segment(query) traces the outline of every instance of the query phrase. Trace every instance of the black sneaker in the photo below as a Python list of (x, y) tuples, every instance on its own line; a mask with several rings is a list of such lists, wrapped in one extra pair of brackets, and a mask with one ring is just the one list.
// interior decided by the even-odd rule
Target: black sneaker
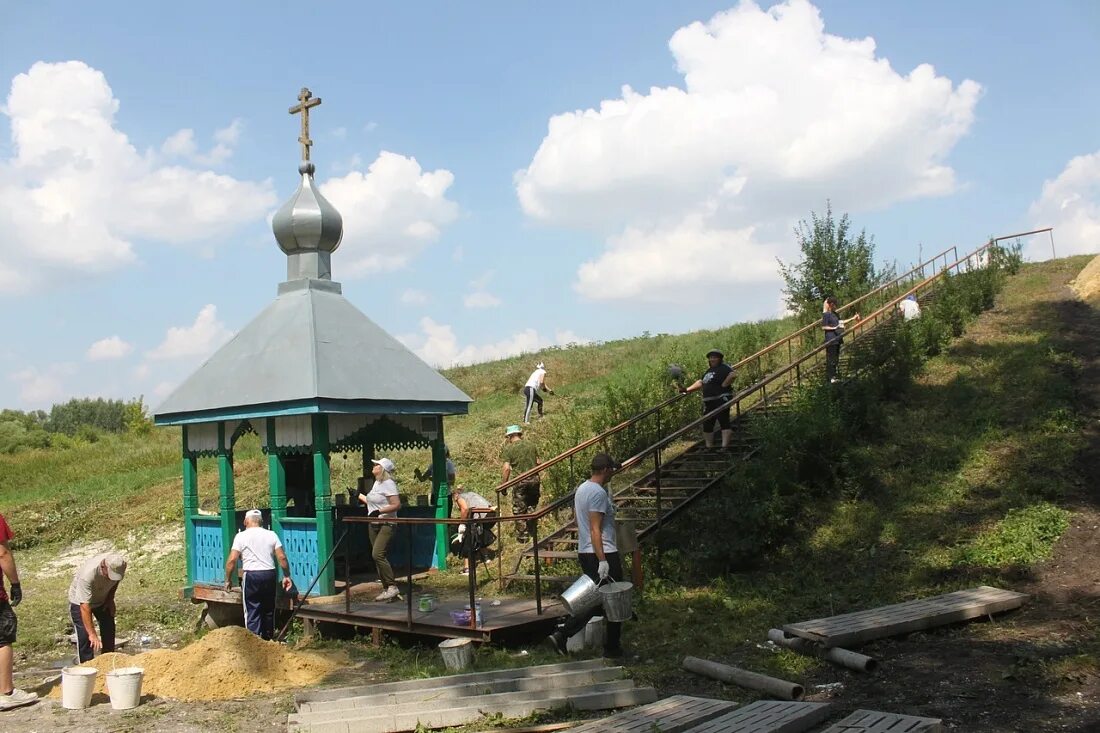
[(546, 644), (552, 648), (556, 653), (562, 656), (567, 656), (567, 640), (563, 632), (559, 631), (555, 631), (547, 637)]

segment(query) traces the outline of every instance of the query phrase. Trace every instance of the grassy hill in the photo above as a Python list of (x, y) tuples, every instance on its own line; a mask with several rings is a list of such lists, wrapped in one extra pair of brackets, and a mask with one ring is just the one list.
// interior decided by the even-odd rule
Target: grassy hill
[[(830, 468), (828, 492), (795, 471), (778, 506), (798, 520), (784, 525), (750, 571), (731, 572), (718, 561), (729, 538), (720, 523), (732, 513), (751, 513), (768, 475), (749, 470), (726, 490), (672, 524), (663, 556), (663, 577), (650, 576), (640, 622), (629, 627), (627, 641), (638, 653), (631, 666), (635, 675), (666, 690), (722, 695), (724, 690), (681, 677), (678, 659), (687, 653), (711, 656), (789, 677), (827, 679), (827, 670), (809, 658), (757, 648), (769, 625), (985, 582), (1011, 586), (1036, 571), (1081, 507), (1095, 420), (1086, 355), (1100, 340), (1079, 325), (1096, 318), (1095, 305), (1074, 300), (1065, 285), (1090, 258), (1076, 257), (1026, 267), (1010, 278), (994, 306), (910, 380), (899, 378), (866, 400), (853, 396), (820, 419), (861, 420), (874, 427), (842, 437), (844, 465)], [(195, 611), (174, 596), (184, 577), (178, 530), (181, 521), (178, 432), (165, 429), (149, 437), (112, 436), (93, 444), (0, 457), (0, 507), (20, 536), (16, 545), (28, 596), (21, 610), (22, 650), (43, 654), (56, 649), (54, 635), (63, 631), (66, 572), (52, 574), (70, 543), (104, 540), (125, 548), (138, 559), (120, 597), (121, 628), (187, 636)], [(701, 372), (704, 352), (717, 344), (732, 362), (796, 328), (791, 321), (772, 321), (681, 335), (660, 335), (543, 351), (534, 355), (449, 370), (446, 375), (476, 399), (469, 416), (447, 420), (448, 443), (459, 466), (460, 482), (485, 490), (497, 483), (502, 427), (518, 420), (523, 405), (518, 390), (536, 360), (545, 360), (557, 397), (547, 397), (548, 417), (530, 430), (546, 456), (650, 404), (668, 389), (664, 366), (675, 361)], [(237, 506), (266, 505), (266, 468), (253, 435), (237, 444)], [(767, 459), (777, 465), (804, 466), (807, 455), (780, 456), (784, 434), (794, 434), (798, 425), (775, 425)], [(358, 471), (358, 456), (333, 457), (333, 488), (348, 486)], [(216, 507), (216, 472), (211, 462), (201, 466), (200, 499), (208, 510)], [(435, 668), (385, 651), (391, 674), (423, 674)], [(1066, 648), (1078, 668), (1097, 672), (1093, 647), (1083, 644)], [(409, 493), (413, 466), (427, 464), (427, 454), (394, 455)], [(1061, 682), (1042, 676), (1039, 687), (1061, 695)]]

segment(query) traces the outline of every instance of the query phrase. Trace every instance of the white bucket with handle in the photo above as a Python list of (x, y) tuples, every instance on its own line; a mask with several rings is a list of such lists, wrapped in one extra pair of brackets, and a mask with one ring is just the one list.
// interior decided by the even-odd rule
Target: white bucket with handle
[(112, 708), (116, 710), (123, 710), (137, 707), (140, 701), (144, 668), (136, 667), (124, 667), (112, 670), (106, 674), (106, 687), (109, 694)]
[(89, 707), (94, 689), (98, 670), (91, 667), (85, 667), (73, 666), (62, 669), (62, 707), (68, 709), (84, 709)]
[(452, 671), (461, 671), (472, 665), (474, 657), (474, 644), (472, 640), (462, 638), (446, 639), (438, 645), (446, 668)]

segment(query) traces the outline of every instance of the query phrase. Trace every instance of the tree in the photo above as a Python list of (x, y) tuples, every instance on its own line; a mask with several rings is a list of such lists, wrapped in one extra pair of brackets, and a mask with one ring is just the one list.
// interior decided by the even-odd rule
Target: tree
[(797, 264), (787, 265), (779, 260), (780, 271), (785, 282), (784, 295), (788, 308), (807, 319), (820, 317), (823, 301), (828, 296), (834, 296), (842, 305), (892, 279), (894, 275), (892, 266), (877, 272), (874, 266), (874, 240), (863, 229), (853, 241), (850, 235), (851, 226), (847, 213), (835, 220), (829, 201), (823, 217), (811, 212), (811, 221), (801, 220), (794, 232), (803, 258)]

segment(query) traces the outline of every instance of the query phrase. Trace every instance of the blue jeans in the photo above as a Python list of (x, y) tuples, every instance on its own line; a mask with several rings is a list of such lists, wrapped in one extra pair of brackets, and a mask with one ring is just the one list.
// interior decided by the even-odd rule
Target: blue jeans
[[(106, 653), (115, 651), (115, 621), (114, 616), (110, 614), (105, 606), (91, 608), (92, 614), (99, 627), (99, 636), (102, 643), (102, 652)], [(81, 663), (89, 661), (95, 657), (81, 614), (81, 607), (77, 604), (70, 603), (70, 616), (76, 632), (78, 647), (78, 658)]]

